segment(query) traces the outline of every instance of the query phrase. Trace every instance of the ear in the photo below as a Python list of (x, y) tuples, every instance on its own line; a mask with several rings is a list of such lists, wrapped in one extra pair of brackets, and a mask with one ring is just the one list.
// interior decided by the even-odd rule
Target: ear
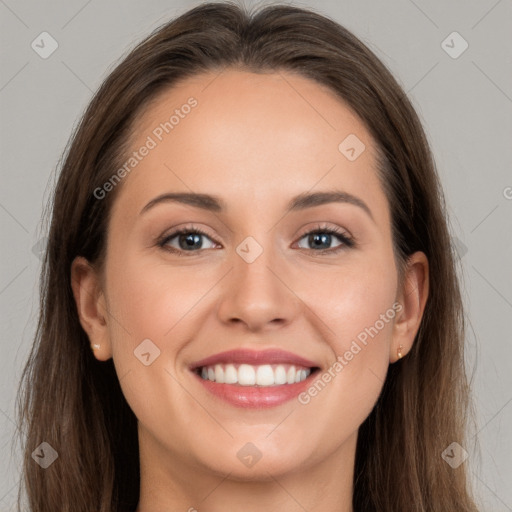
[(94, 267), (84, 258), (80, 256), (74, 259), (71, 266), (71, 285), (81, 325), (87, 334), (89, 338), (94, 355), (98, 360), (105, 361), (112, 357), (111, 343), (108, 334), (108, 328), (106, 320), (107, 316), (107, 310), (105, 300), (105, 296), (100, 285), (100, 280)]
[(390, 350), (390, 363), (396, 362), (399, 358), (398, 353), (401, 344), (400, 351), (403, 357), (411, 350), (414, 340), (419, 328), (428, 296), (429, 290), (429, 266), (427, 256), (422, 252), (416, 252), (408, 258), (402, 287), (398, 292), (397, 301), (402, 307), (399, 312), (394, 325), (393, 334), (393, 339)]

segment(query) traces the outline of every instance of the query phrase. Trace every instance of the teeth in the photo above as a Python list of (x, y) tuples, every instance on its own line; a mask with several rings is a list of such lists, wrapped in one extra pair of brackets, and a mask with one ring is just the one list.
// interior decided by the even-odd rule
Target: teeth
[(295, 382), (299, 382), (303, 380), (307, 377), (306, 371), (303, 369), (296, 371), (295, 380)]
[(256, 384), (262, 386), (270, 386), (275, 384), (275, 378), (273, 368), (269, 365), (263, 365), (257, 367), (256, 376)]
[(224, 370), (222, 366), (218, 364), (216, 364), (214, 369), (215, 381), (218, 382), (223, 382), (225, 381), (224, 374)]
[(225, 378), (224, 382), (227, 384), (234, 384), (238, 382), (238, 374), (236, 368), (232, 365), (227, 365), (225, 371)]
[(203, 379), (222, 384), (237, 384), (241, 386), (260, 386), (264, 387), (297, 383), (303, 381), (310, 375), (312, 369), (289, 365), (271, 365), (269, 364), (256, 366), (248, 364), (218, 364), (201, 368), (201, 376)]
[[(256, 382), (256, 373), (254, 367), (246, 364), (242, 364), (238, 369), (238, 383), (243, 386), (253, 386)], [(220, 383), (220, 381), (216, 381)]]
[(281, 365), (280, 365), (275, 369), (274, 376), (275, 384), (277, 385), (281, 385), (286, 383), (287, 381), (286, 372), (285, 368)]

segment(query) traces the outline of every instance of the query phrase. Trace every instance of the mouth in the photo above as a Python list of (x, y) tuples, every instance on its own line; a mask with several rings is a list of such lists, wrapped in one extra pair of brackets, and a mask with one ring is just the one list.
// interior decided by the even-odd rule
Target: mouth
[(215, 355), (193, 364), (190, 369), (206, 390), (217, 397), (235, 406), (244, 407), (264, 408), (279, 405), (295, 397), (308, 386), (316, 374), (320, 371), (320, 367), (313, 362), (291, 353), (278, 350), (252, 351), (244, 350), (235, 350)]
[(255, 365), (243, 363), (244, 364), (219, 364), (203, 366), (196, 369), (195, 372), (201, 379), (221, 384), (226, 384), (242, 386), (255, 386), (264, 387), (289, 385), (305, 381), (310, 375), (320, 369), (317, 367), (308, 367), (286, 364), (273, 364)]

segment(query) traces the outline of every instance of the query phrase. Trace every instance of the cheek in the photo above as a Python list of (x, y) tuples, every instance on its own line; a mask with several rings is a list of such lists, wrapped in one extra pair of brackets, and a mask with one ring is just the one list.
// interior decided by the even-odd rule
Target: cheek
[(321, 279), (317, 275), (316, 286), (310, 289), (307, 301), (326, 327), (324, 331), (332, 350), (330, 366), (320, 375), (318, 384), (306, 391), (302, 403), (307, 403), (321, 415), (322, 404), (331, 403), (333, 407), (324, 419), (325, 423), (348, 429), (346, 434), (363, 422), (373, 407), (385, 380), (389, 362), (389, 356), (394, 324), (400, 307), (395, 301), (396, 295), (396, 274), (393, 260), (388, 260), (379, 265), (377, 261), (371, 265), (359, 266), (331, 272), (329, 279)]
[(116, 325), (116, 339), (120, 335), (122, 339), (126, 339), (126, 331), (130, 332), (131, 342), (137, 344), (146, 338), (152, 339), (161, 349), (169, 344), (167, 340), (175, 337), (173, 330), (177, 324), (183, 321), (189, 322), (194, 313), (195, 307), (211, 286), (207, 277), (201, 278), (200, 273), (193, 273), (170, 268), (163, 263), (144, 262), (143, 258), (138, 259), (135, 257), (124, 261), (122, 269), (117, 269), (112, 272), (109, 284), (109, 301), (112, 312), (118, 321), (125, 329), (120, 330)]
[[(395, 312), (393, 308), (397, 290), (397, 277), (393, 259), (387, 258), (380, 260), (365, 260), (350, 262), (349, 264), (317, 273), (309, 272), (310, 279), (302, 285), (302, 296), (323, 322), (330, 334), (331, 344), (338, 355), (350, 349), (351, 341), (357, 339), (363, 343), (369, 339), (389, 339)], [(370, 328), (376, 325), (378, 333)]]
[[(348, 351), (358, 354), (358, 359), (367, 359), (380, 355), (388, 350), (391, 337), (395, 312), (393, 308), (396, 290), (394, 286), (394, 281), (389, 281), (382, 277), (378, 280), (373, 280), (373, 276), (367, 275), (363, 277), (344, 278), (344, 289), (334, 301), (330, 316), (336, 333), (336, 338), (333, 343), (336, 353), (340, 355)], [(352, 356), (347, 353), (347, 359), (351, 360)], [(357, 345), (362, 348), (358, 351)]]
[[(176, 416), (179, 410), (195, 407), (195, 402), (190, 403), (190, 396), (175, 382), (178, 374), (176, 363), (180, 352), (200, 324), (194, 316), (200, 311), (199, 302), (211, 286), (211, 282), (193, 273), (172, 269), (167, 265), (145, 260), (139, 255), (128, 256), (126, 252), (122, 266), (111, 265), (108, 283), (108, 292), (111, 322), (109, 328), (115, 367), (125, 398), (142, 424), (163, 426), (178, 439), (183, 434), (181, 426), (171, 427), (171, 418)], [(201, 416), (201, 410), (193, 410), (197, 416)]]

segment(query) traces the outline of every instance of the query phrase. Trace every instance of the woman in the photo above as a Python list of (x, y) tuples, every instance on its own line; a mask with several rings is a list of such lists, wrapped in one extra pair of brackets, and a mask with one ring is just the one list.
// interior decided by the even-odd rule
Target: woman
[(291, 6), (270, 6), (251, 15), (229, 2), (200, 5), (162, 27), (134, 49), (107, 78), (91, 102), (71, 141), (55, 192), (49, 238), (41, 284), (41, 315), (33, 349), (25, 370), (20, 397), (20, 420), (26, 423), (24, 482), (31, 510), (44, 511), (278, 510), (381, 511), (475, 511), (462, 459), (468, 390), (463, 363), (463, 312), (441, 188), (421, 122), (399, 85), (375, 55), (346, 29), (317, 13)]

